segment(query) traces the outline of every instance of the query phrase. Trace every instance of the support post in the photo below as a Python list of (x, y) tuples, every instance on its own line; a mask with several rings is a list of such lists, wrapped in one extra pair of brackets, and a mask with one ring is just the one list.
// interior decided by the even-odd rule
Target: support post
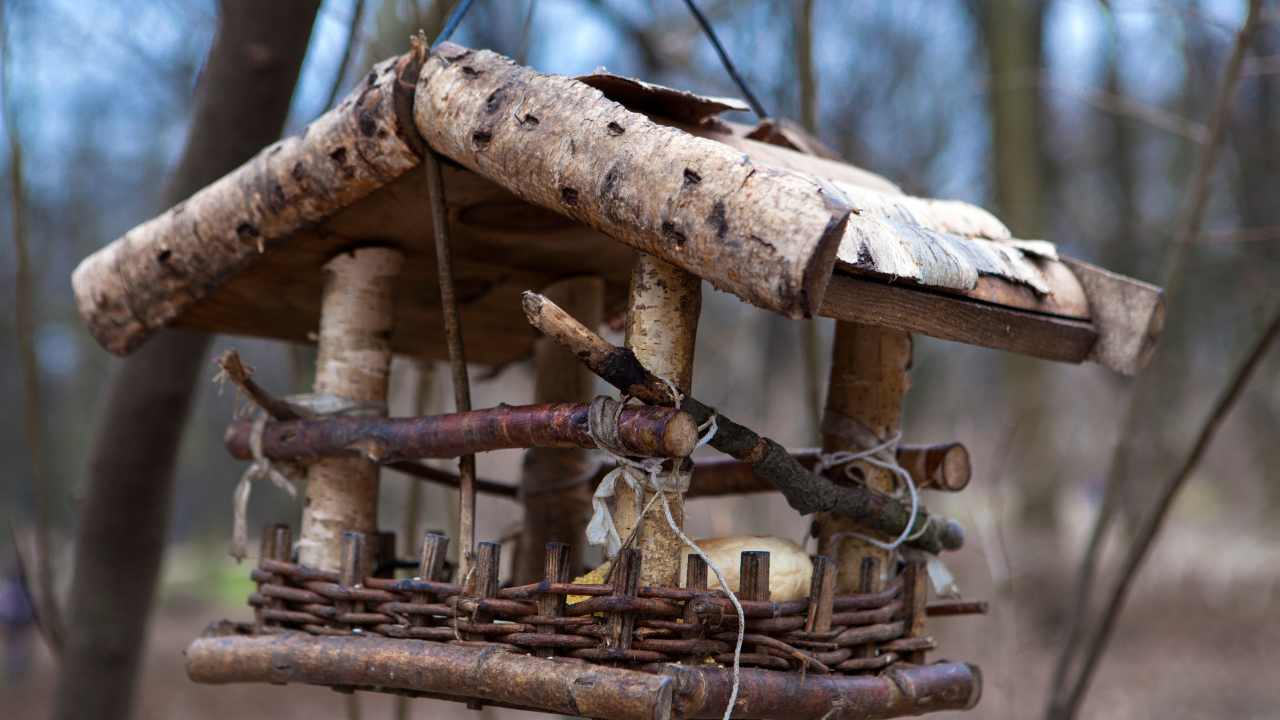
[[(901, 424), (902, 400), (908, 388), (912, 343), (910, 335), (903, 332), (848, 322), (837, 322), (823, 430), (823, 448), (825, 452), (868, 449), (862, 444), (870, 439), (853, 440), (847, 428), (860, 426), (882, 440), (898, 433)], [(876, 558), (878, 568), (869, 591), (878, 592), (895, 572), (895, 554), (848, 536), (850, 532), (869, 533), (867, 529), (835, 514), (820, 512), (815, 520), (819, 536), (818, 552), (837, 560), (837, 590), (840, 594), (868, 590), (859, 586), (863, 558)], [(856, 466), (868, 488), (883, 492), (893, 490), (895, 479), (890, 471), (859, 461)]]
[[(672, 382), (681, 393), (688, 393), (691, 387), (695, 341), (701, 306), (701, 280), (696, 276), (652, 256), (639, 256), (632, 273), (625, 331), (625, 343), (642, 365), (658, 376)], [(619, 536), (625, 539), (636, 529), (634, 544), (644, 559), (640, 581), (642, 585), (678, 585), (682, 542), (670, 527), (663, 512), (657, 507), (643, 518), (637, 518), (635, 493), (629, 485), (621, 482), (617, 487), (614, 517)], [(681, 492), (667, 492), (666, 497), (676, 524), (682, 527), (684, 520), (684, 498)], [(643, 493), (640, 507), (649, 500), (649, 493)]]
[[(591, 482), (586, 475), (592, 468), (593, 457), (590, 450), (535, 448), (525, 453), (521, 482), (524, 517), (515, 569), (516, 583), (535, 582), (544, 576), (547, 543), (567, 544), (566, 568), (576, 574), (582, 566), (582, 547), (591, 507)], [(534, 403), (590, 401), (595, 377), (567, 350), (550, 338), (540, 337), (534, 345), (535, 382)], [(604, 283), (601, 278), (584, 276), (556, 282), (543, 291), (546, 295), (588, 327), (598, 328), (603, 321), (604, 305)]]
[[(401, 267), (402, 253), (391, 248), (360, 248), (335, 257), (324, 266), (326, 278), (319, 332), (315, 392), (332, 395), (356, 403), (385, 407), (391, 355), (389, 340), (394, 318), (393, 307), (394, 281)], [(370, 535), (377, 532), (378, 466), (363, 458), (323, 458), (308, 466), (306, 500), (303, 511), (299, 563), (327, 571), (341, 568), (342, 532), (353, 531)], [(368, 543), (364, 552), (373, 552)]]

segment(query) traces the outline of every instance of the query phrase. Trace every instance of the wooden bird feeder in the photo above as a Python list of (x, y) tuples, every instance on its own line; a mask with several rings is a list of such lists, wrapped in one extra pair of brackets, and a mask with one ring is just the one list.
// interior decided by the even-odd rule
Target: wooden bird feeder
[[(1164, 321), (1160, 289), (1057, 254), (1048, 242), (1016, 240), (994, 216), (969, 204), (907, 196), (885, 179), (832, 159), (806, 137), (772, 123), (748, 129), (717, 117), (742, 105), (602, 73), (576, 78), (545, 76), (493, 53), (446, 43), (430, 53), (422, 46), (376, 66), (349, 96), (311, 125), (86, 259), (72, 277), (79, 310), (95, 338), (113, 353), (126, 354), (167, 326), (319, 344), (313, 403), (282, 401), (255, 384), (232, 357), (223, 366), (269, 419), (232, 423), (226, 445), (238, 457), (305, 467), (307, 501), (297, 536), (288, 524), (263, 531), (251, 623), (215, 625), (187, 649), (188, 674), (197, 682), (305, 683), (613, 719), (687, 717), (868, 718), (971, 708), (981, 695), (978, 669), (965, 663), (929, 662), (928, 616), (982, 612), (982, 603), (929, 602), (927, 563), (964, 539), (956, 523), (928, 514), (921, 491), (959, 491), (970, 480), (969, 456), (961, 445), (911, 446), (897, 443), (914, 333), (1067, 362), (1095, 362), (1129, 375), (1143, 367)], [(838, 321), (821, 450), (793, 453), (699, 402), (691, 370), (703, 280), (754, 305), (793, 318), (820, 316)], [(429, 533), (413, 561), (399, 559), (377, 519), (378, 469), (387, 464), (433, 481), (460, 482), (417, 461), (513, 447), (530, 448), (522, 487), (480, 480), (479, 492), (519, 496), (527, 515), (512, 579), (499, 578), (499, 545), (461, 546), (459, 571), (444, 562), (449, 538)], [(539, 404), (416, 418), (384, 417), (391, 355), (445, 358), (450, 320), (439, 279), (458, 304), (467, 360), (491, 367), (534, 356)], [(695, 553), (682, 561), (685, 498), (773, 490), (815, 521), (819, 554), (800, 560), (808, 579), (794, 597), (776, 590), (784, 558), (747, 547), (714, 569)], [(714, 417), (711, 445), (731, 458), (694, 466), (688, 486), (618, 483), (609, 506), (619, 539), (607, 576), (578, 580), (594, 464), (587, 459), (598, 446), (678, 478)], [(641, 402), (623, 406), (590, 396), (590, 372)], [(595, 332), (612, 317), (625, 319), (626, 347), (613, 347)], [(431, 193), (437, 161), (443, 165), (443, 196)], [(732, 597), (711, 575), (730, 570)], [(457, 538), (469, 545), (469, 514)]]

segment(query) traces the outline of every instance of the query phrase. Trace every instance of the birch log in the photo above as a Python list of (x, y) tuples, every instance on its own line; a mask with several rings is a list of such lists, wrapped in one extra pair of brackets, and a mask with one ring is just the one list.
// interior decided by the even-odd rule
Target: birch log
[[(670, 381), (682, 393), (688, 393), (691, 387), (695, 341), (701, 305), (701, 282), (698, 277), (651, 256), (641, 255), (633, 269), (626, 323), (625, 343), (639, 361), (657, 376)], [(619, 536), (625, 539), (635, 530), (634, 546), (642, 553), (641, 585), (676, 586), (680, 579), (680, 556), (683, 544), (668, 522), (664, 511), (657, 505), (648, 513), (638, 519), (636, 511), (636, 490), (623, 483), (616, 486), (614, 517)], [(684, 521), (684, 495), (680, 491), (665, 492), (674, 522), (682, 528)], [(652, 496), (648, 493), (641, 493), (641, 507)]]
[(303, 132), (266, 147), (257, 156), (159, 216), (129, 231), (124, 237), (84, 260), (73, 273), (72, 284), (80, 313), (93, 336), (110, 352), (126, 355), (159, 328), (164, 327), (230, 277), (244, 269), (272, 244), (301, 228), (312, 225), (373, 192), (418, 164), (413, 125), (396, 110), (410, 101), (413, 86), (403, 84), (422, 64), (421, 50), (377, 64), (356, 89), (335, 108), (311, 123)]
[[(834, 340), (826, 412), (823, 423), (823, 449), (827, 452), (868, 450), (875, 438), (857, 438), (868, 431), (882, 441), (899, 432), (903, 398), (909, 386), (908, 370), (911, 356), (911, 336), (904, 332), (838, 321)], [(837, 593), (879, 591), (894, 571), (895, 554), (847, 535), (852, 532), (869, 533), (869, 529), (848, 518), (821, 512), (816, 518), (819, 537), (818, 553), (837, 559)], [(857, 465), (866, 486), (879, 492), (889, 492), (895, 487), (893, 472), (859, 460)], [(859, 587), (860, 570), (865, 558), (875, 558), (878, 573), (871, 588)]]
[(658, 124), (604, 97), (599, 90), (570, 78), (542, 75), (494, 53), (444, 43), (424, 64), (415, 98), (415, 118), (421, 134), (435, 150), (535, 204), (563, 213), (616, 239), (702, 277), (717, 287), (762, 307), (793, 317), (812, 315), (820, 305), (850, 210), (837, 192), (813, 178), (753, 163), (741, 151)]
[[(391, 355), (389, 338), (394, 319), (394, 281), (401, 267), (402, 254), (394, 249), (370, 247), (339, 255), (325, 265), (326, 280), (323, 300), (314, 392), (328, 394), (359, 404), (367, 404), (385, 409)], [(326, 458), (309, 465), (299, 553), (299, 563), (324, 570), (340, 570), (342, 533), (349, 530), (370, 534), (377, 532), (378, 466), (364, 458)]]
[[(591, 485), (589, 476), (593, 463), (592, 452), (581, 450), (534, 448), (525, 453), (521, 482), (524, 516), (514, 573), (518, 583), (535, 582), (544, 576), (547, 543), (555, 541), (568, 545), (567, 563), (575, 575), (581, 567), (586, 525), (591, 508)], [(542, 337), (535, 342), (534, 356), (535, 378), (534, 401), (538, 403), (590, 400), (595, 377), (567, 350), (548, 338)], [(558, 282), (546, 288), (544, 293), (589, 327), (598, 327), (604, 320), (604, 281), (599, 277), (577, 277)]]

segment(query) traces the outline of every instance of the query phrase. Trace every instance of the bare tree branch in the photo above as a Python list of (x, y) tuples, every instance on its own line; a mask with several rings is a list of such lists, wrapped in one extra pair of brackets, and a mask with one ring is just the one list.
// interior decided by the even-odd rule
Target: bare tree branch
[(18, 354), (23, 376), (23, 418), (30, 465), (31, 492), (35, 507), (35, 553), (34, 584), (35, 602), (44, 639), (56, 656), (60, 654), (64, 635), (62, 617), (54, 589), (51, 554), (50, 495), (53, 490), (44, 455), (41, 380), (34, 342), (34, 309), (37, 298), (33, 285), (25, 219), (26, 207), (26, 190), (13, 84), (11, 18), (7, 17), (8, 1), (0, 0), (0, 23), (4, 36), (0, 43), (0, 73), (3, 79), (3, 95), (0, 101), (9, 152), (10, 223), (16, 258), (15, 297), (14, 307)]
[[(1102, 546), (1115, 512), (1130, 450), (1130, 439), (1140, 418), (1146, 417), (1144, 399), (1153, 395), (1152, 372), (1138, 377), (1115, 446), (1106, 488), (1077, 577), (1075, 600), (1065, 642), (1055, 666), (1046, 716), (1052, 720), (1070, 720), (1074, 717), (1097, 661), (1095, 657), (1082, 666), (1075, 681), (1069, 680), (1075, 664), (1077, 650), (1087, 631), (1085, 620), (1099, 567)], [(1247, 50), (1260, 24), (1261, 0), (1250, 0), (1248, 17), (1236, 38), (1210, 117), (1208, 136), (1201, 149), (1196, 172), (1191, 182), (1171, 251), (1164, 284), (1167, 298), (1176, 299), (1182, 280), (1187, 247), (1200, 233), (1209, 197), (1209, 185), (1219, 154), (1236, 88), (1239, 82)], [(1088, 647), (1097, 646), (1099, 655), (1106, 642), (1095, 637)], [(1126, 579), (1122, 576), (1119, 581), (1121, 593)], [(1104, 627), (1115, 621), (1104, 618)]]

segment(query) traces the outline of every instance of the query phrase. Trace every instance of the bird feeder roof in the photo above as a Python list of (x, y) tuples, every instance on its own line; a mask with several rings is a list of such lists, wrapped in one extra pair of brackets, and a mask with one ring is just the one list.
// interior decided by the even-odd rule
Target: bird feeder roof
[(719, 113), (744, 108), (737, 100), (701, 96), (600, 72), (577, 78), (542, 75), (493, 53), (446, 44), (429, 54), (422, 47), (377, 65), (346, 98), (295, 136), (280, 141), (178, 205), (135, 228), (83, 261), (72, 277), (79, 310), (95, 338), (112, 353), (128, 354), (159, 328), (170, 326), (308, 342), (317, 328), (326, 261), (345, 250), (378, 243), (402, 249), (406, 264), (398, 280), (393, 349), (426, 358), (444, 356), (443, 331), (423, 155), (429, 149), (442, 155), (456, 282), (469, 359), (497, 365), (527, 355), (535, 336), (520, 311), (520, 294), (578, 274), (603, 277), (608, 311), (620, 313), (635, 251), (652, 253), (757, 306), (792, 317), (817, 315), (864, 322), (1062, 361), (1095, 361), (1127, 374), (1142, 368), (1164, 321), (1160, 289), (1058, 255), (1052, 243), (1017, 240), (994, 215), (967, 203), (907, 196), (885, 178), (824, 156), (822, 147), (783, 123), (750, 128), (720, 120)]

